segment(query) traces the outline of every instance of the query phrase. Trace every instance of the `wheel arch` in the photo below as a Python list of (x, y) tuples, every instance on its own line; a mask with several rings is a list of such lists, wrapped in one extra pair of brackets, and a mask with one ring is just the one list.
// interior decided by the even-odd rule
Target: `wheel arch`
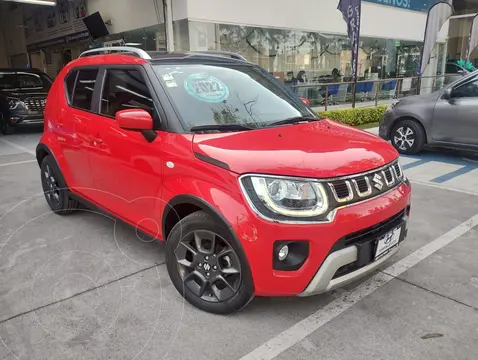
[(65, 182), (69, 186), (75, 186), (70, 169), (67, 162), (62, 153), (62, 150), (60, 146), (56, 141), (52, 140), (51, 134), (44, 134), (42, 138), (36, 148), (35, 154), (37, 162), (40, 167), (43, 160), (46, 156), (51, 156), (60, 171)]
[(167, 241), (167, 237), (174, 226), (182, 219), (186, 216), (197, 211), (204, 211), (210, 215), (214, 220), (222, 222), (230, 231), (232, 237), (241, 245), (235, 234), (230, 223), (227, 220), (215, 207), (203, 199), (193, 195), (187, 194), (182, 195), (178, 195), (171, 199), (165, 206), (162, 217), (162, 232), (164, 241)]
[(41, 143), (37, 145), (36, 150), (36, 159), (39, 166), (41, 166), (42, 163), (44, 158), (49, 155), (53, 156), (51, 151), (47, 145), (42, 143)]

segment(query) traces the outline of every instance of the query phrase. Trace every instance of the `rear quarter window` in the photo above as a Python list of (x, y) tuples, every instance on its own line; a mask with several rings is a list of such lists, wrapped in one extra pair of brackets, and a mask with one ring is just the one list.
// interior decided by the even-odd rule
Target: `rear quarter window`
[(73, 93), (76, 80), (78, 74), (78, 70), (72, 70), (67, 76), (65, 80), (65, 85), (66, 97), (69, 104), (71, 104), (73, 97)]

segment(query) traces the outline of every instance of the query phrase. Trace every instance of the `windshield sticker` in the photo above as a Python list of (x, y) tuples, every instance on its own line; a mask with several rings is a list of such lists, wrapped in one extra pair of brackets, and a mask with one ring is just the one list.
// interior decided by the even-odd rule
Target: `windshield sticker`
[(229, 94), (229, 89), (223, 82), (216, 78), (212, 76), (205, 74), (191, 74), (186, 78), (184, 82), (184, 86), (187, 92), (192, 96), (197, 99), (201, 101), (209, 102), (213, 103), (220, 102), (228, 98)]
[(174, 79), (172, 80), (166, 80), (165, 83), (167, 87), (177, 87), (177, 84), (175, 80)]
[(162, 77), (165, 82), (169, 81), (174, 80), (174, 78), (172, 74), (170, 73), (165, 73), (167, 74), (163, 74)]

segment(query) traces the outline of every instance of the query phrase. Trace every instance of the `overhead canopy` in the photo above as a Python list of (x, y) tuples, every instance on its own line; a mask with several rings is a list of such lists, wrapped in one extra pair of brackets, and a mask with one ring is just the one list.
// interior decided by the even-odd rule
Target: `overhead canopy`
[(55, 6), (56, 4), (56, 0), (3, 0), (5, 1), (30, 4), (38, 5)]

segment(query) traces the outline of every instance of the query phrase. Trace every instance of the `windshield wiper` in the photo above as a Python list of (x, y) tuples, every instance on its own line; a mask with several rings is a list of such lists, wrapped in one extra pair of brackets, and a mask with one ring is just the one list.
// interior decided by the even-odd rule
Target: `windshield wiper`
[(213, 124), (211, 125), (206, 125), (194, 126), (190, 128), (191, 133), (192, 132), (196, 132), (217, 131), (240, 131), (251, 130), (255, 129), (254, 127), (250, 127), (245, 125), (237, 124)]
[(267, 125), (267, 127), (283, 125), (292, 124), (305, 123), (313, 121), (317, 121), (322, 120), (321, 118), (317, 118), (310, 116), (295, 116), (297, 117), (293, 117), (271, 123)]

